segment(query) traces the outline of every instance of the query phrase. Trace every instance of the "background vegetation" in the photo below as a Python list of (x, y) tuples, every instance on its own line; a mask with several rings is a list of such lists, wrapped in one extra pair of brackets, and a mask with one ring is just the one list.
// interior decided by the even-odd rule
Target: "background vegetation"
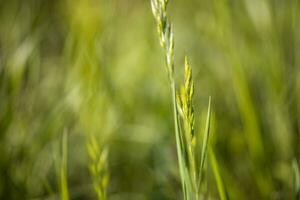
[[(105, 186), (108, 179), (108, 199), (181, 199), (181, 188), (177, 161), (170, 95), (167, 76), (164, 67), (163, 51), (160, 47), (149, 1), (131, 0), (25, 0), (1, 0), (0, 8), (0, 199), (57, 199), (61, 197), (73, 199), (95, 199), (103, 194), (94, 190), (97, 185)], [(175, 67), (180, 81), (184, 70), (184, 54), (189, 54), (195, 85), (195, 116), (202, 116), (195, 119), (196, 130), (204, 132), (208, 98), (212, 95), (212, 114), (210, 143), (214, 149), (222, 177), (230, 199), (294, 199), (296, 193), (293, 181), (297, 173), (296, 162), (300, 160), (300, 56), (300, 2), (296, 0), (190, 0), (184, 1), (170, 0), (168, 13), (173, 23), (175, 36)], [(219, 199), (216, 185), (210, 166), (207, 166), (206, 199)], [(102, 167), (97, 172), (93, 168), (98, 162)]]

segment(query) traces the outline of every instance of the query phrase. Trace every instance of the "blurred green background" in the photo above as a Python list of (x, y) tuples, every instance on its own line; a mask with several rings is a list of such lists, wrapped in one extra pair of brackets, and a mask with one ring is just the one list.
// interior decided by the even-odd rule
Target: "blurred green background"
[[(136, 200), (145, 199), (181, 199), (180, 180), (178, 171), (170, 94), (164, 64), (164, 55), (159, 43), (149, 1), (133, 0), (0, 0), (0, 199), (59, 199), (58, 171), (61, 154), (61, 142), (64, 131), (68, 136), (68, 182), (70, 199), (96, 199), (88, 167), (89, 163), (86, 147), (87, 142), (92, 135), (101, 145), (109, 148), (108, 162), (110, 177), (108, 189), (108, 199)], [(294, 199), (293, 184), (292, 159), (300, 159), (300, 56), (300, 0), (170, 0), (168, 11), (174, 26), (176, 74), (179, 84), (182, 77), (184, 54), (189, 55), (194, 73), (195, 89), (196, 130), (203, 131), (208, 99), (212, 95), (213, 116), (211, 140), (220, 166), (221, 173), (231, 199)], [(216, 184), (208, 165), (207, 186), (207, 199), (219, 199)]]

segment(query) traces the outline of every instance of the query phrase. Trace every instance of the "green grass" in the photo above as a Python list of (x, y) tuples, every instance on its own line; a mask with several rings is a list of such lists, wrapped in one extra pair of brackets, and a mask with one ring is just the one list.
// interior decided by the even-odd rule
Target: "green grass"
[[(175, 130), (176, 143), (179, 167), (180, 170), (183, 198), (187, 200), (200, 199), (201, 195), (201, 189), (204, 173), (204, 165), (207, 154), (207, 148), (209, 139), (211, 106), (211, 98), (209, 98), (208, 111), (206, 121), (205, 131), (203, 139), (200, 160), (198, 162), (197, 148), (199, 148), (199, 142), (195, 134), (194, 127), (195, 121), (193, 100), (194, 92), (194, 85), (191, 68), (187, 57), (185, 57), (185, 72), (184, 83), (178, 92), (177, 90), (174, 75), (174, 35), (172, 26), (167, 14), (167, 7), (168, 1), (166, 0), (158, 1), (160, 0), (152, 0), (151, 2), (153, 14), (157, 24), (157, 28), (161, 46), (164, 48), (165, 52), (166, 67), (169, 79), (171, 91), (171, 98), (173, 103), (173, 107)], [(214, 163), (214, 167), (218, 167), (216, 161)]]
[(67, 166), (68, 160), (68, 145), (67, 132), (64, 132), (62, 138), (62, 148), (61, 160), (60, 173), (59, 178), (60, 176), (60, 188), (61, 200), (69, 200), (68, 182), (68, 172), (67, 174), (68, 168), (68, 164)]
[(300, 175), (299, 168), (298, 164), (296, 160), (293, 160), (292, 166), (293, 168), (294, 179), (294, 183), (293, 183), (294, 185), (295, 199), (299, 200), (300, 198)]
[(110, 199), (114, 200), (167, 199), (230, 199), (234, 200), (249, 199), (297, 199), (299, 195), (298, 185), (300, 149), (300, 99), (299, 46), (300, 37), (299, 21), (300, 5), (298, 0), (223, 0), (201, 1), (158, 0), (151, 6), (149, 1), (85, 0), (74, 1), (68, 0), (9, 0), (0, 2), (0, 199)]
[(108, 149), (106, 148), (100, 148), (96, 138), (92, 136), (90, 140), (87, 144), (87, 150), (91, 161), (90, 162), (89, 167), (91, 175), (93, 182), (94, 189), (96, 193), (99, 200), (106, 200), (107, 198), (107, 191), (109, 179), (108, 164)]

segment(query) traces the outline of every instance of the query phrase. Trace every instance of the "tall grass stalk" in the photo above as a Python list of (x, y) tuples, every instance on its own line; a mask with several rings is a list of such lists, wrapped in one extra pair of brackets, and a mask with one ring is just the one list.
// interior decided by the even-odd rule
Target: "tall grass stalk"
[(222, 179), (220, 171), (218, 162), (216, 156), (212, 147), (210, 146), (209, 146), (208, 150), (209, 154), (208, 152), (210, 162), (214, 176), (217, 186), (220, 199), (221, 200), (229, 200), (228, 194), (225, 186)]
[(64, 200), (69, 200), (68, 182), (67, 179), (67, 167), (68, 143), (67, 133), (66, 130), (63, 134), (62, 139), (62, 154), (60, 170), (60, 189), (61, 199)]
[(205, 132), (203, 142), (201, 154), (200, 168), (199, 171), (199, 184), (198, 182), (199, 187), (200, 187), (202, 179), (202, 175), (203, 169), (204, 164), (207, 153), (208, 140), (210, 131), (210, 126), (211, 110), (211, 97), (209, 97), (209, 100), (208, 109), (206, 121)]
[(294, 180), (294, 184), (295, 198), (296, 200), (300, 200), (300, 175), (299, 166), (296, 160), (293, 160), (292, 166), (293, 168)]
[(166, 69), (168, 75), (171, 92), (171, 96), (173, 105), (173, 114), (175, 126), (175, 135), (176, 139), (177, 151), (180, 172), (182, 187), (184, 199), (187, 199), (187, 183), (185, 179), (185, 175), (187, 170), (186, 168), (183, 150), (183, 145), (184, 145), (180, 131), (179, 119), (176, 100), (176, 87), (174, 77), (174, 58), (173, 54), (174, 46), (174, 38), (172, 26), (167, 16), (166, 8), (167, 9), (168, 0), (151, 0), (152, 11), (154, 16), (157, 24), (157, 30), (159, 35), (160, 43), (165, 51)]
[(176, 144), (182, 188), (184, 199), (189, 200), (194, 199), (198, 200), (200, 198), (201, 182), (203, 175), (203, 168), (207, 152), (207, 147), (209, 135), (211, 105), (211, 101), (209, 97), (209, 103), (205, 133), (202, 147), (202, 151), (200, 159), (200, 165), (198, 162), (198, 157), (196, 149), (200, 147), (195, 135), (194, 126), (195, 121), (194, 116), (193, 100), (194, 90), (194, 85), (192, 77), (192, 70), (188, 61), (187, 57), (185, 57), (185, 70), (184, 83), (177, 93), (176, 83), (174, 77), (174, 35), (172, 26), (167, 14), (167, 8), (168, 0), (152, 0), (151, 3), (153, 14), (156, 21), (160, 42), (165, 52), (166, 68), (169, 80), (173, 105), (173, 109), (175, 129)]

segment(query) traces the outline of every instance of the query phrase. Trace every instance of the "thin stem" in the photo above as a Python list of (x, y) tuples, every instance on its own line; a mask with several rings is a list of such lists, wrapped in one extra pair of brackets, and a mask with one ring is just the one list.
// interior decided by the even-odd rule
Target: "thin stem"
[(185, 199), (187, 199), (185, 179), (184, 178), (184, 161), (182, 153), (183, 151), (183, 144), (182, 135), (180, 130), (178, 112), (176, 98), (176, 87), (175, 83), (173, 79), (171, 79), (170, 83), (171, 87), (171, 91), (173, 106), (173, 114), (175, 126), (175, 133), (176, 139), (177, 153), (179, 165), (181, 179), (184, 198)]

